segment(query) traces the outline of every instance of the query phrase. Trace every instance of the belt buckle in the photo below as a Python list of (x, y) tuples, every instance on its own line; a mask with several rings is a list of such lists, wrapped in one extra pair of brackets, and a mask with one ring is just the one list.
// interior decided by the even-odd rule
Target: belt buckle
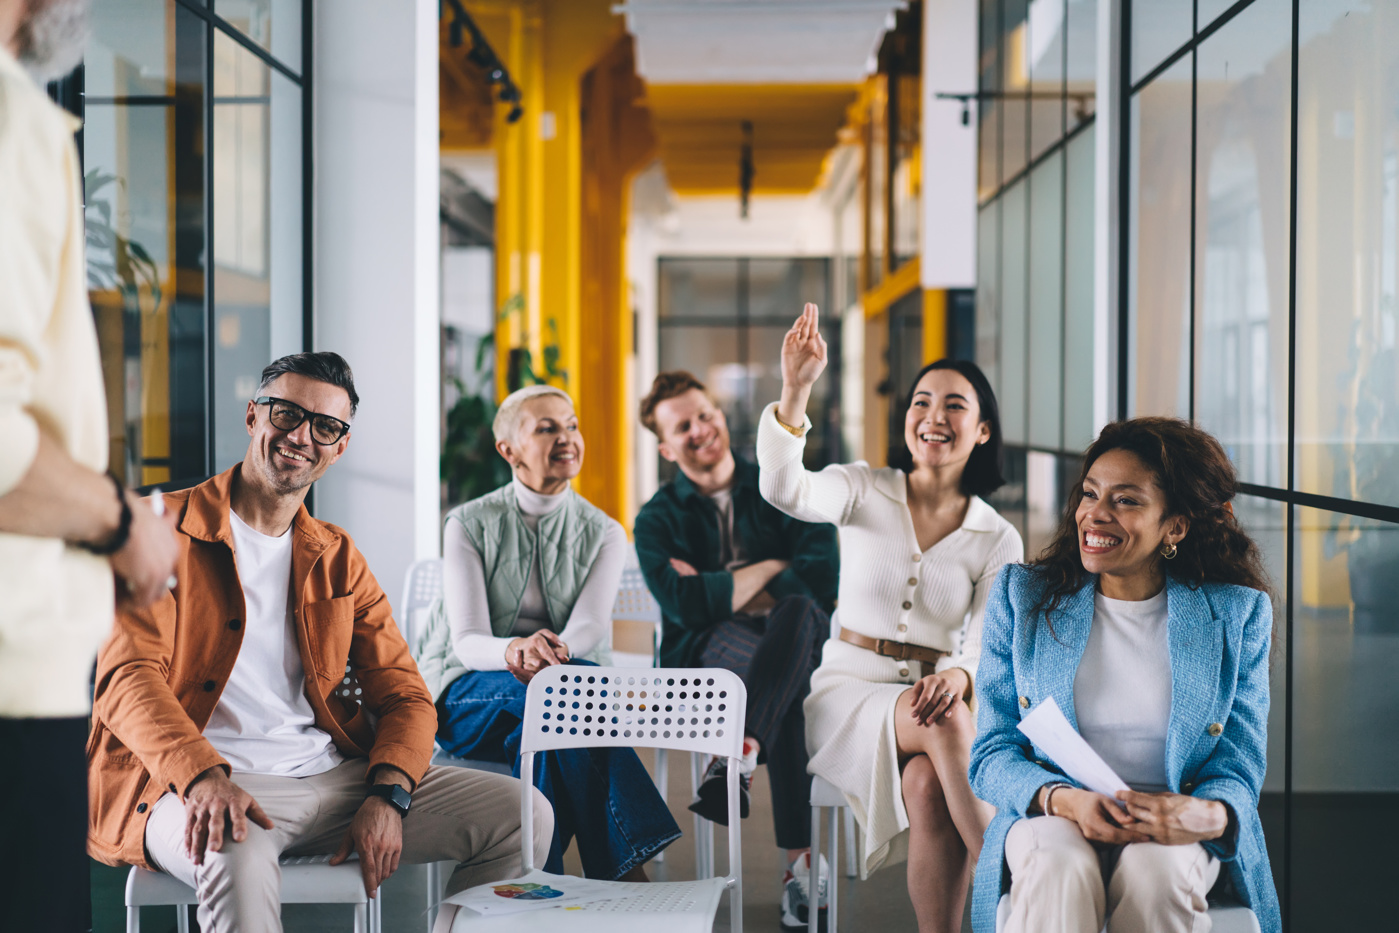
[(881, 654), (899, 661), (906, 661), (911, 656), (909, 652), (911, 646), (906, 643), (884, 639), (880, 639), (877, 650)]

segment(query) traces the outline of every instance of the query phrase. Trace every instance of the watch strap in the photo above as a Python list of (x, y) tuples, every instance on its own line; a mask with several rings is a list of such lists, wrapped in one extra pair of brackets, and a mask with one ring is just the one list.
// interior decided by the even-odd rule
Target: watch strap
[(411, 806), (412, 798), (410, 793), (399, 785), (394, 783), (373, 784), (366, 790), (366, 800), (370, 797), (379, 797), (385, 800), (398, 811), (401, 817), (406, 817)]

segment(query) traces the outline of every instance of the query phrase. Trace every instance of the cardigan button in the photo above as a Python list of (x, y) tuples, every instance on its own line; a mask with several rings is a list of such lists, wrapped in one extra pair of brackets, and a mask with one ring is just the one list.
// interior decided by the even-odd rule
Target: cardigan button
[(899, 669), (899, 674), (901, 677), (905, 677), (909, 675), (909, 669), (905, 667)]
[(902, 610), (910, 610), (912, 607), (912, 602), (907, 600), (902, 603)]
[(1194, 786), (1193, 782), (1187, 782), (1182, 785), (1182, 790), (1186, 791), (1191, 790)]
[(1024, 696), (1019, 696), (1019, 703), (1022, 708), (1029, 708), (1030, 704), (1030, 700)]
[(203, 685), (203, 689), (207, 692), (212, 692), (216, 687), (216, 682), (213, 680), (207, 680)]
[(1223, 731), (1223, 726), (1219, 723), (1213, 723), (1209, 725), (1208, 730), (1207, 730), (1210, 736), (1217, 737), (1221, 735)]
[(897, 628), (898, 633), (905, 633), (907, 630), (907, 625), (901, 623)]
[(916, 586), (917, 582), (918, 582), (916, 577), (910, 577), (908, 581), (908, 586)]
[(141, 803), (136, 806), (136, 813), (142, 813), (146, 812), (147, 808), (147, 804), (144, 802)]

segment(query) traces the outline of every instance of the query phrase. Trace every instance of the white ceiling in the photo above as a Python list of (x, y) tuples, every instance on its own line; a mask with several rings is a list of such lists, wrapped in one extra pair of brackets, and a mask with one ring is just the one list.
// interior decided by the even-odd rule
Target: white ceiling
[(628, 29), (636, 40), (638, 73), (652, 84), (801, 84), (856, 83), (875, 70), (875, 57), (885, 31), (893, 26), (894, 11), (907, 7), (906, 0), (628, 0), (613, 7), (613, 12), (626, 14)]

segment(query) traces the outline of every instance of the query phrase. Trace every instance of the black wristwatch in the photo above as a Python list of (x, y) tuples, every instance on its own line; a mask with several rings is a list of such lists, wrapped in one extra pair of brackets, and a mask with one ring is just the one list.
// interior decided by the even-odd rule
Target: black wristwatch
[(400, 817), (406, 817), (411, 806), (412, 798), (409, 792), (397, 784), (391, 783), (373, 784), (366, 792), (366, 800), (370, 797), (379, 797), (384, 799), (399, 813)]

